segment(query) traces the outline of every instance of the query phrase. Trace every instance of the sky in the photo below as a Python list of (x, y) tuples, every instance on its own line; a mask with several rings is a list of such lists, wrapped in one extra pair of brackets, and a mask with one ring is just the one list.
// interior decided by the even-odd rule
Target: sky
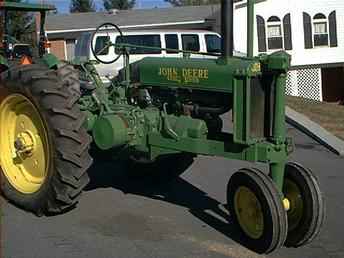
[[(163, 7), (167, 7), (170, 5), (167, 3), (163, 1), (165, 0), (136, 0), (136, 7), (134, 8), (146, 8)], [(57, 8), (59, 13), (65, 13), (69, 11), (70, 0), (29, 0), (29, 2), (42, 2), (54, 4)], [(93, 0), (97, 8), (97, 10), (103, 9), (103, 0)]]

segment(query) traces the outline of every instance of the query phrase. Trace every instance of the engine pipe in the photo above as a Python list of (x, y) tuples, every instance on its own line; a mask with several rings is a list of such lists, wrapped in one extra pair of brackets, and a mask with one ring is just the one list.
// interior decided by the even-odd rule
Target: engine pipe
[(233, 18), (234, 14), (233, 7), (233, 0), (222, 0), (221, 3), (221, 23), (222, 45), (222, 57), (228, 58), (233, 56), (233, 50), (234, 48), (233, 43), (234, 45), (233, 38), (234, 33), (233, 30)]
[(252, 58), (253, 56), (254, 37), (254, 0), (247, 0), (247, 57)]

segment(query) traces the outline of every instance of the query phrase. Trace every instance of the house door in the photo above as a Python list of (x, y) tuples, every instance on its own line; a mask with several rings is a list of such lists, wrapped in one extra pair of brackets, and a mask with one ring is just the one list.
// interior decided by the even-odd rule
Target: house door
[(344, 66), (342, 67), (326, 68), (322, 68), (322, 83), (323, 101), (330, 102), (337, 102), (344, 101)]

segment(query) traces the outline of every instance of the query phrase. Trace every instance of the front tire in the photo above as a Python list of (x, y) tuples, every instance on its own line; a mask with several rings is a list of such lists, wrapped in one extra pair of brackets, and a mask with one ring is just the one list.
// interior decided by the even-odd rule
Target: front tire
[(283, 192), (290, 204), (290, 207), (287, 213), (289, 229), (287, 239), (285, 243), (286, 247), (299, 247), (311, 242), (319, 233), (324, 220), (325, 212), (325, 207), (323, 199), (317, 179), (311, 170), (307, 169), (296, 163), (287, 163), (285, 170), (285, 174)]
[(267, 175), (256, 169), (242, 169), (232, 175), (229, 181), (227, 191), (227, 197), (229, 210), (234, 223), (238, 228), (241, 233), (242, 239), (242, 244), (248, 248), (258, 253), (270, 253), (282, 246), (287, 236), (287, 217), (282, 202), (282, 195), (277, 189), (273, 182)]
[(0, 124), (1, 172), (1, 191), (6, 198), (18, 206), (39, 215), (60, 213), (68, 210), (76, 205), (83, 189), (89, 182), (87, 171), (93, 161), (88, 153), (91, 139), (83, 127), (85, 117), (78, 108), (77, 102), (80, 96), (76, 92), (75, 87), (71, 87), (72, 80), (65, 66), (55, 70), (48, 70), (45, 66), (34, 64), (15, 67), (2, 74), (0, 90), (0, 121), (12, 121), (10, 126), (7, 122)]

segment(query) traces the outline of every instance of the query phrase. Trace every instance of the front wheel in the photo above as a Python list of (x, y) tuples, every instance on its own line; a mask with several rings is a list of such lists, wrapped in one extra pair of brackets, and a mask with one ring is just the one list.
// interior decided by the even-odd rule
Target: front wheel
[(309, 170), (296, 163), (287, 163), (285, 171), (285, 176), (283, 190), (285, 197), (288, 201), (290, 206), (287, 213), (289, 229), (287, 239), (285, 243), (286, 247), (298, 247), (306, 244), (312, 241), (319, 233), (324, 220), (325, 208), (323, 199), (318, 182), (312, 171)]
[(270, 253), (283, 245), (287, 236), (287, 218), (285, 210), (282, 203), (282, 195), (277, 189), (273, 182), (267, 175), (256, 169), (241, 169), (232, 176), (229, 181), (227, 191), (227, 197), (230, 214), (233, 221), (241, 233), (242, 237), (242, 244), (254, 251), (260, 253)]

